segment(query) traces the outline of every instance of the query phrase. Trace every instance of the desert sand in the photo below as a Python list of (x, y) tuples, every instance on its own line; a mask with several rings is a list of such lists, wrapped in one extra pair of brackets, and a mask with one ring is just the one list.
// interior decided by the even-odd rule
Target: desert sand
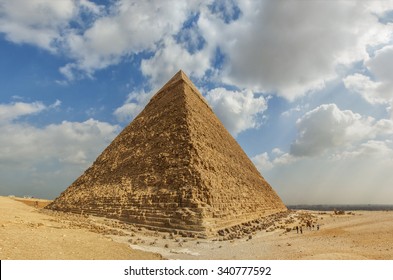
[(33, 199), (21, 199), (5, 197), (0, 197), (0, 259), (4, 260), (9, 259), (18, 260), (27, 259), (31, 260), (36, 259), (61, 259), (66, 260), (77, 259), (87, 259), (91, 260), (98, 259), (106, 260), (111, 259), (161, 259), (161, 255), (134, 250), (125, 244), (114, 242), (108, 237), (101, 234), (92, 232), (85, 228), (74, 226), (55, 217), (40, 213), (40, 208), (48, 204), (49, 201)]
[[(33, 199), (19, 199), (0, 196), (0, 259), (162, 259), (276, 259), (280, 260), (317, 259), (351, 260), (372, 259), (393, 260), (393, 211), (354, 211), (339, 215), (329, 212), (306, 211), (302, 210), (290, 211), (281, 218), (276, 218), (273, 224), (266, 229), (257, 231), (239, 238), (228, 240), (220, 236), (204, 239), (184, 237), (175, 233), (158, 232), (108, 219), (86, 215), (69, 214), (39, 209), (47, 203), (41, 199), (38, 206)], [(305, 220), (312, 220), (314, 228), (306, 229)], [(303, 224), (303, 233), (297, 233), (294, 227)]]

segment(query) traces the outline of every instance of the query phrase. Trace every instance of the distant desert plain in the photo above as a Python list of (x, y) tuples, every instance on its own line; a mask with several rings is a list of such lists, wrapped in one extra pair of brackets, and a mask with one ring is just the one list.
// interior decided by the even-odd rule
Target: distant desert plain
[[(105, 218), (88, 215), (79, 215), (50, 211), (42, 208), (51, 201), (31, 198), (0, 197), (0, 259), (23, 260), (49, 260), (53, 259), (70, 260), (90, 260), (151, 259), (155, 260), (166, 259), (200, 259), (204, 260), (219, 259), (320, 260), (360, 260), (364, 259), (379, 260), (393, 260), (393, 211), (357, 211), (345, 212), (294, 210), (272, 217), (268, 220), (267, 227), (230, 239), (220, 235), (206, 239), (199, 239), (185, 236), (180, 233), (159, 232)], [(306, 221), (311, 221), (313, 226), (307, 228)]]

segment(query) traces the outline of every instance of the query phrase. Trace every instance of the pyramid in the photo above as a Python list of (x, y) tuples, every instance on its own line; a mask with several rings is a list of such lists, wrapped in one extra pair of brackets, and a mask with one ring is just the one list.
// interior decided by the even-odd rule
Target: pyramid
[(281, 199), (261, 175), (233, 137), (227, 131), (194, 85), (183, 72), (179, 70), (151, 99), (144, 109), (112, 142), (86, 171), (56, 199), (47, 208), (54, 210), (108, 217), (162, 231), (179, 230), (199, 233), (203, 236), (211, 236), (221, 230), (276, 213), (287, 210)]

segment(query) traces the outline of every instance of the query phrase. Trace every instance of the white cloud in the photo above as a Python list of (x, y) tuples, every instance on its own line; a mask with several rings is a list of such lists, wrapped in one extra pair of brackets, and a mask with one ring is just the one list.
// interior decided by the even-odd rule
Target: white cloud
[[(73, 69), (77, 67), (75, 63), (69, 63), (59, 68), (59, 72), (65, 76), (68, 80), (73, 80), (75, 79), (75, 75)], [(60, 82), (61, 84), (61, 81)]]
[(43, 149), (48, 153), (48, 157), (56, 158), (58, 161), (68, 162), (70, 158), (73, 164), (77, 158), (82, 159), (77, 163), (85, 165), (92, 162), (98, 154), (116, 135), (118, 131), (118, 127), (105, 122), (101, 122), (93, 119), (89, 119), (83, 122), (72, 122), (64, 121), (60, 124), (52, 124), (40, 130), (34, 129), (32, 130), (33, 134), (41, 144)]
[(120, 0), (111, 6), (110, 14), (99, 18), (95, 21), (91, 27), (86, 30), (81, 34), (75, 32), (68, 34), (65, 40), (70, 56), (74, 58), (75, 62), (69, 64), (62, 68), (62, 72), (69, 78), (74, 78), (73, 72), (82, 71), (90, 75), (96, 70), (104, 68), (112, 64), (116, 64), (124, 57), (144, 51), (155, 51), (159, 42), (164, 38), (172, 37), (181, 27), (193, 7), (185, 2), (171, 1), (148, 1), (136, 2), (128, 0)]
[(295, 162), (298, 160), (296, 157), (289, 153), (283, 153), (285, 154), (277, 155), (277, 156), (273, 161), (274, 166), (285, 165)]
[(118, 121), (123, 122), (127, 122), (131, 121), (142, 111), (144, 107), (138, 104), (134, 103), (125, 103), (114, 111), (114, 115), (115, 115)]
[(259, 171), (263, 174), (264, 171), (269, 170), (272, 168), (273, 168), (273, 164), (270, 159), (269, 155), (265, 152), (264, 153), (254, 156), (252, 159), (253, 162)]
[(174, 39), (169, 37), (164, 40), (164, 46), (157, 51), (153, 57), (142, 61), (141, 65), (141, 69), (144, 75), (151, 77), (151, 81), (154, 89), (157, 89), (167, 81), (177, 72), (181, 69), (189, 75), (189, 76), (202, 77), (210, 66), (210, 58), (208, 53), (204, 51), (198, 51), (192, 55), (186, 48), (180, 44), (177, 44)]
[(125, 103), (121, 106), (116, 109), (113, 113), (117, 120), (121, 122), (129, 122), (133, 120), (144, 108), (149, 101), (153, 94), (153, 92), (133, 92), (128, 95), (128, 96)]
[(93, 14), (98, 15), (102, 13), (102, 6), (100, 6), (89, 0), (80, 0), (76, 2), (79, 3), (80, 7), (80, 9), (85, 10)]
[[(69, 184), (88, 166), (119, 132), (119, 127), (108, 123), (90, 119), (83, 122), (72, 122), (64, 121), (58, 124), (52, 124), (42, 127), (38, 127), (19, 121), (18, 117), (40, 113), (45, 109), (53, 109), (60, 105), (60, 101), (46, 107), (41, 102), (1, 104), (0, 111), (6, 116), (0, 124), (0, 166), (0, 176), (2, 180), (1, 191), (8, 192), (14, 188), (28, 188), (26, 181), (39, 187), (41, 194), (45, 197), (57, 195), (59, 190), (59, 184)], [(18, 185), (22, 179), (25, 181), (23, 186)], [(68, 185), (62, 185), (62, 189)]]
[(362, 74), (356, 73), (347, 77), (343, 80), (345, 85), (348, 89), (358, 93), (367, 101), (372, 104), (391, 104), (393, 100), (393, 46), (389, 45), (375, 52), (375, 56), (368, 59), (364, 62), (364, 64), (368, 71), (373, 75), (373, 80), (368, 76)]
[(308, 158), (297, 158), (297, 160), (285, 165), (276, 165), (272, 168), (268, 170), (261, 170), (263, 175), (278, 193), (285, 202), (291, 204), (330, 204), (334, 203), (343, 204), (364, 204), (381, 203), (392, 204), (393, 190), (391, 186), (393, 175), (391, 171), (393, 167), (393, 148), (391, 144), (389, 148), (386, 143), (377, 143), (372, 140), (360, 146), (355, 154), (333, 158), (327, 155), (318, 157)]
[(44, 105), (42, 102), (34, 102), (30, 103), (22, 102), (15, 102), (7, 104), (0, 104), (0, 124), (9, 122), (17, 119), (21, 117), (30, 115), (37, 114), (45, 110), (58, 108), (61, 104), (61, 100), (56, 100), (54, 103), (48, 106)]
[(220, 119), (231, 134), (236, 135), (245, 130), (252, 128), (257, 128), (261, 123), (259, 117), (267, 108), (267, 100), (262, 96), (257, 96), (251, 91), (232, 91), (221, 88), (216, 88), (207, 92), (206, 98), (216, 114)]
[(313, 156), (320, 155), (331, 148), (341, 147), (352, 144), (367, 138), (375, 136), (375, 130), (373, 127), (374, 119), (370, 118), (365, 118), (349, 110), (341, 110), (334, 104), (323, 104), (307, 113), (301, 118), (297, 120), (297, 124), (298, 134), (297, 138), (291, 146), (291, 154), (295, 156)]
[[(151, 77), (153, 87), (159, 86), (180, 68), (193, 77), (213, 79), (219, 74), (219, 80), (241, 88), (273, 92), (292, 100), (310, 91), (321, 89), (327, 81), (337, 77), (336, 67), (342, 64), (347, 65), (368, 58), (366, 47), (388, 43), (391, 37), (393, 25), (381, 23), (377, 18), (393, 7), (392, 1), (375, 1), (366, 4), (358, 1), (345, 1), (338, 3), (324, 1), (295, 3), (288, 1), (218, 1), (211, 1), (161, 1), (157, 0), (136, 2), (129, 0), (120, 0), (103, 7), (86, 0), (36, 0), (32, 1), (16, 0), (12, 1), (0, 0), (0, 32), (5, 33), (7, 39), (16, 43), (29, 43), (51, 51), (66, 54), (72, 61), (58, 69), (69, 81), (83, 76), (92, 77), (95, 71), (120, 62), (142, 52), (151, 52), (153, 56), (142, 61), (141, 69), (144, 75)], [(212, 64), (217, 47), (226, 57), (218, 72)], [(194, 25), (190, 28), (183, 26), (194, 15), (199, 15)], [(204, 41), (203, 47), (198, 49), (199, 39)], [(176, 35), (181, 36), (182, 42), (175, 42)], [(186, 49), (189, 44), (194, 48), (193, 53)]]
[(288, 153), (284, 153), (284, 152), (277, 148), (276, 148), (272, 150), (272, 155), (276, 157), (273, 158), (269, 157), (268, 153), (266, 152), (257, 155), (252, 158), (252, 160), (259, 171), (263, 174), (265, 172), (277, 167), (291, 164), (299, 160), (299, 159)]
[(62, 103), (60, 100), (56, 100), (53, 104), (49, 105), (49, 108), (52, 109), (60, 107)]
[[(181, 31), (184, 36), (183, 23), (201, 7), (200, 1), (186, 2), (152, 0), (154, 1), (136, 2), (129, 0), (120, 0), (109, 4), (105, 14), (101, 7), (87, 0), (60, 0), (55, 2), (48, 0), (40, 0), (30, 1), (18, 0), (12, 1), (0, 0), (0, 32), (5, 33), (8, 40), (17, 43), (29, 43), (53, 52), (61, 52), (73, 60), (58, 69), (68, 81), (83, 77), (92, 77), (95, 71), (118, 63), (123, 59), (127, 59), (132, 55), (147, 51), (156, 54), (152, 58), (145, 60), (142, 69), (145, 75), (153, 77), (153, 85), (158, 86), (177, 71), (182, 68), (191, 75), (202, 76), (209, 65), (209, 57), (206, 53), (190, 54), (184, 44), (177, 44), (172, 38)], [(187, 44), (198, 44), (196, 28), (187, 28)], [(162, 66), (162, 71), (157, 72), (154, 64)], [(89, 17), (80, 17), (84, 13), (89, 13)], [(188, 39), (196, 39), (192, 43)], [(207, 1), (202, 5), (209, 5)]]
[(393, 120), (387, 119), (381, 119), (375, 124), (374, 129), (376, 135), (392, 135), (393, 133)]
[(306, 105), (297, 105), (294, 107), (288, 110), (281, 113), (281, 116), (288, 117), (295, 113), (299, 113), (304, 111), (305, 110), (309, 108), (309, 104), (304, 104)]
[(297, 157), (287, 153), (271, 158), (265, 152), (253, 158), (254, 163), (262, 174), (278, 193), (285, 203), (292, 204), (330, 204), (334, 203), (349, 204), (359, 203), (360, 204), (381, 203), (392, 204), (393, 190), (391, 186), (393, 175), (391, 171), (393, 167), (393, 141), (389, 139), (384, 140), (366, 140), (359, 144), (343, 149), (337, 148), (334, 154), (327, 154), (310, 157)]
[(344, 160), (342, 159), (360, 160), (367, 161), (365, 160), (377, 159), (382, 162), (390, 162), (393, 166), (393, 142), (390, 140), (380, 141), (382, 140), (370, 140), (361, 144), (357, 147), (351, 150), (338, 154), (333, 157), (334, 160)]
[(26, 103), (24, 102), (14, 102), (16, 103), (6, 104), (0, 104), (0, 123), (11, 121), (20, 117), (32, 114), (38, 113), (46, 109), (46, 106), (41, 102)]
[[(89, 163), (97, 156), (99, 151), (103, 149), (116, 134), (118, 127), (92, 119), (82, 122), (70, 122), (64, 121), (59, 124), (52, 124), (43, 128), (39, 128), (25, 123), (15, 123), (1, 124), (1, 129), (3, 132), (0, 137), (0, 164), (10, 164), (39, 166), (38, 162), (49, 161), (78, 163), (85, 167)], [(77, 158), (82, 160), (78, 162), (74, 161)], [(81, 154), (86, 155), (81, 158)]]
[(376, 120), (370, 117), (362, 116), (349, 110), (342, 110), (338, 108), (336, 104), (324, 104), (306, 113), (296, 121), (298, 133), (295, 140), (292, 142), (289, 153), (284, 153), (280, 148), (274, 148), (271, 152), (272, 157), (269, 157), (267, 153), (263, 153), (252, 158), (256, 164), (261, 169), (268, 167), (268, 170), (291, 164), (301, 161), (305, 158), (317, 161), (322, 157), (327, 161), (333, 160), (334, 161), (362, 156), (366, 159), (370, 155), (374, 154), (381, 158), (385, 154), (388, 158), (393, 150), (393, 143), (390, 139), (393, 134), (393, 120), (387, 119)]
[(392, 83), (393, 77), (393, 45), (388, 45), (379, 50), (376, 51), (375, 56), (365, 61), (365, 64), (370, 71), (377, 77), (377, 79), (382, 81), (383, 82), (388, 82)]
[(274, 148), (272, 151), (273, 154), (279, 156), (285, 153), (280, 149), (278, 148)]
[[(280, 95), (290, 100), (303, 95), (308, 91), (322, 89), (327, 81), (337, 77), (336, 68), (339, 64), (348, 65), (354, 62), (368, 57), (366, 47), (388, 42), (392, 33), (392, 26), (382, 24), (374, 12), (378, 7), (377, 3), (373, 9), (356, 1), (331, 2), (327, 1), (306, 2), (280, 1), (240, 1), (239, 5), (242, 13), (239, 20), (226, 24), (207, 12), (202, 14), (199, 23), (200, 28), (208, 43), (219, 46), (228, 57), (221, 78), (233, 85), (250, 88), (259, 91), (276, 91)], [(378, 10), (386, 10), (387, 6)]]
[(358, 93), (367, 101), (372, 104), (383, 103), (385, 103), (385, 100), (383, 98), (379, 97), (378, 90), (378, 89), (381, 85), (381, 83), (372, 81), (369, 77), (362, 74), (357, 73), (346, 77), (343, 81), (346, 88), (350, 90)]
[(73, 0), (60, 0), (56, 1), (48, 0), (29, 0), (31, 1), (19, 0), (8, 1), (6, 0), (0, 0), (0, 32), (5, 33), (7, 40), (16, 43), (26, 43), (35, 45), (39, 47), (53, 52), (57, 52), (57, 45), (62, 39), (63, 33), (67, 32), (71, 21), (77, 18), (78, 14), (83, 11), (88, 12), (98, 12), (98, 7), (94, 4), (86, 0), (79, 1)]

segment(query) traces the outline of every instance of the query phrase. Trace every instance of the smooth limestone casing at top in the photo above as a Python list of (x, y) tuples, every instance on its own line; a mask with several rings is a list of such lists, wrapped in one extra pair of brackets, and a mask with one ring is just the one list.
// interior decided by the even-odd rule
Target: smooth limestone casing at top
[(260, 174), (251, 161), (232, 136), (227, 131), (194, 85), (183, 72), (179, 72), (163, 86), (153, 97), (141, 113), (120, 133), (87, 170), (52, 203), (46, 208), (59, 211), (88, 214), (107, 217), (164, 231), (177, 230), (191, 232), (201, 236), (211, 236), (221, 229), (226, 228), (279, 212), (286, 211), (286, 207), (276, 193)]

